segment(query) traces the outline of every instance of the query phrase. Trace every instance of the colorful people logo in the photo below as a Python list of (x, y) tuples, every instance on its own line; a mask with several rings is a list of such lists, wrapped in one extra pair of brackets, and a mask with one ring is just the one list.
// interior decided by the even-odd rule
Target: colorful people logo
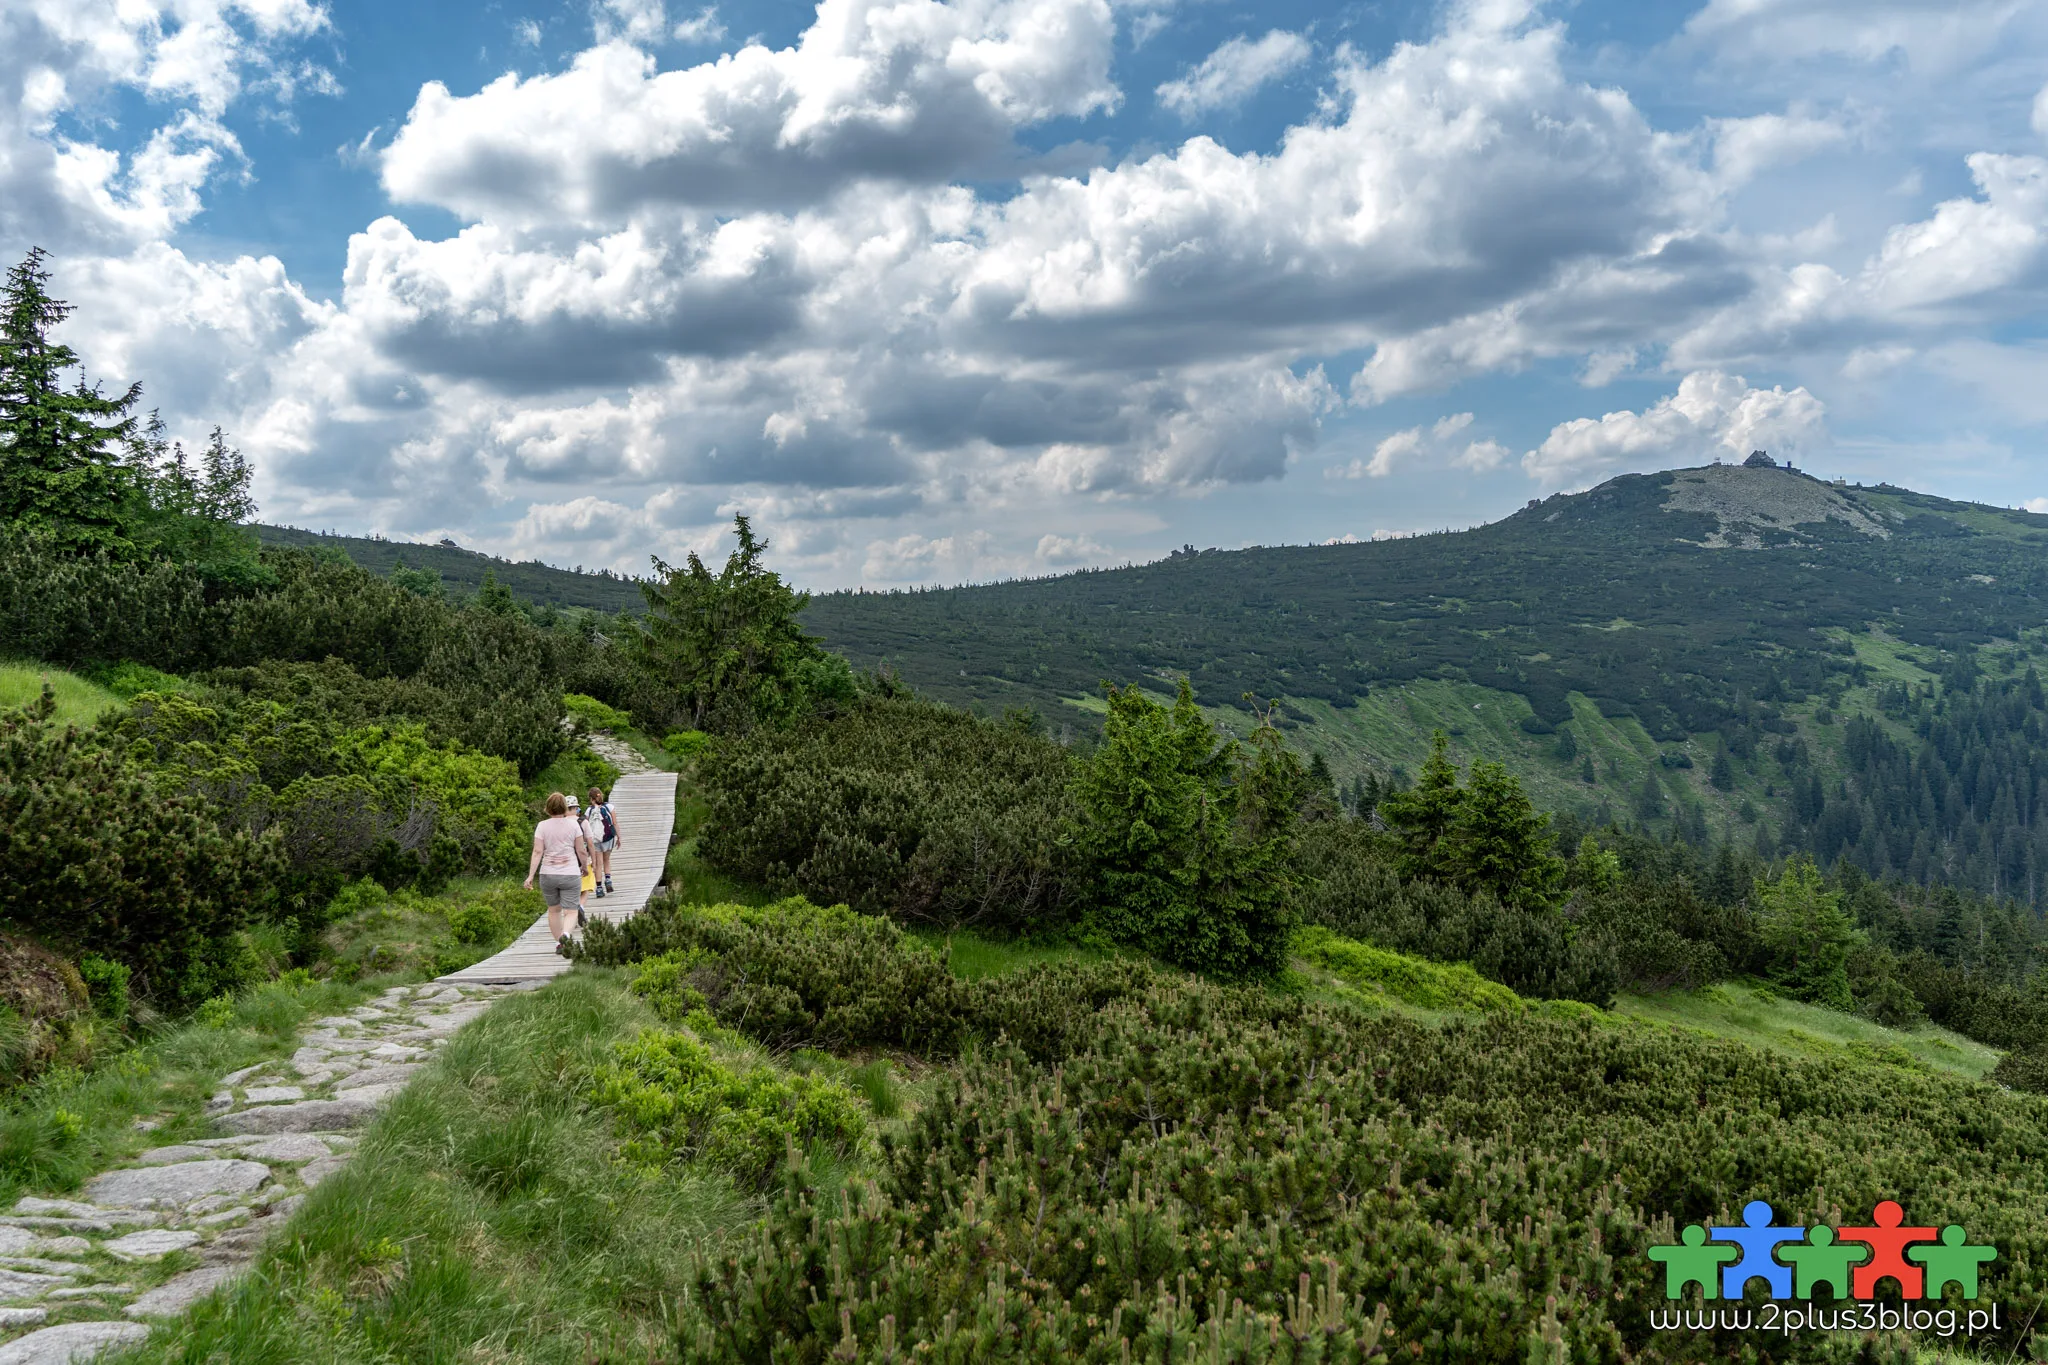
[(1953, 1223), (1941, 1229), (1903, 1226), (1903, 1208), (1893, 1200), (1879, 1202), (1873, 1212), (1874, 1227), (1832, 1229), (1774, 1226), (1772, 1206), (1759, 1199), (1745, 1205), (1741, 1226), (1685, 1227), (1680, 1245), (1651, 1247), (1646, 1254), (1664, 1265), (1667, 1299), (1680, 1299), (1688, 1285), (1698, 1284), (1705, 1299), (1740, 1299), (1752, 1280), (1764, 1281), (1771, 1299), (1811, 1299), (1816, 1288), (1825, 1284), (1835, 1298), (1874, 1299), (1881, 1280), (1894, 1280), (1902, 1297), (1939, 1299), (1949, 1284), (1958, 1285), (1965, 1300), (1977, 1298), (1979, 1269), (1998, 1255), (1992, 1246), (1966, 1244), (1964, 1228)]

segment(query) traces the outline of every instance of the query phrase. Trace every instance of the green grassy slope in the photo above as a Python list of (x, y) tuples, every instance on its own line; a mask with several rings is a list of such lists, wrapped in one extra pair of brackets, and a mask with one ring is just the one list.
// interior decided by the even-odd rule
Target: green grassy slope
[(1696, 991), (1674, 991), (1645, 996), (1625, 995), (1617, 1000), (1611, 1017), (1653, 1025), (1667, 1025), (1780, 1053), (1809, 1058), (1878, 1061), (1981, 1080), (1998, 1062), (2000, 1052), (1956, 1033), (1930, 1025), (1908, 1030), (1887, 1028), (1860, 1017), (1778, 997), (1766, 990), (1725, 982)]
[(123, 704), (114, 693), (65, 671), (31, 663), (0, 663), (0, 710), (21, 707), (37, 701), (46, 679), (54, 691), (57, 709), (54, 719), (59, 724), (88, 725), (105, 710)]

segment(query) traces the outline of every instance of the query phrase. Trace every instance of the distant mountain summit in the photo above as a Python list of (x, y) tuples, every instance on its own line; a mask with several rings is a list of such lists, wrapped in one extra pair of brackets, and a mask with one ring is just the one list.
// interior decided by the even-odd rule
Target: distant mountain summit
[(1852, 637), (1876, 631), (1901, 645), (1925, 647), (1930, 661), (2040, 631), (2048, 604), (2048, 516), (1941, 499), (1890, 486), (1852, 487), (1776, 466), (1712, 465), (1616, 477), (1584, 493), (1552, 495), (1482, 528), (1381, 542), (1187, 553), (1144, 566), (911, 594), (820, 594), (805, 621), (860, 665), (883, 663), (940, 699), (992, 709), (1021, 704), (1075, 719), (1103, 681), (1188, 676), (1207, 703), (1234, 708), (1245, 693), (1350, 708), (1385, 689), (1437, 678), (1518, 694), (1538, 732), (1571, 719), (1576, 693), (1610, 716), (1632, 715), (1660, 742), (1718, 729), (1759, 700), (1816, 695), (1855, 671)]
[(1707, 549), (1735, 548), (1753, 550), (1765, 548), (1767, 535), (1777, 544), (1806, 543), (1799, 529), (1832, 521), (1876, 539), (1889, 539), (1893, 532), (1887, 520), (1903, 520), (1903, 514), (1870, 508), (1847, 489), (1822, 482), (1804, 473), (1772, 466), (1712, 465), (1672, 471), (1663, 507), (1669, 512), (1700, 513), (1716, 518), (1716, 530), (1696, 543)]

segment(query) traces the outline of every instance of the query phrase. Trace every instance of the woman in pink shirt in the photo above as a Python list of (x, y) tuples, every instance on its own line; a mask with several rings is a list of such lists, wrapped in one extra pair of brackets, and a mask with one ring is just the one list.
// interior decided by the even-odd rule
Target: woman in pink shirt
[(549, 794), (545, 804), (548, 817), (536, 825), (529, 869), (524, 885), (532, 890), (537, 875), (546, 906), (551, 937), (559, 944), (565, 933), (564, 915), (570, 924), (580, 903), (583, 870), (593, 862), (581, 823), (568, 815), (568, 799), (560, 792)]

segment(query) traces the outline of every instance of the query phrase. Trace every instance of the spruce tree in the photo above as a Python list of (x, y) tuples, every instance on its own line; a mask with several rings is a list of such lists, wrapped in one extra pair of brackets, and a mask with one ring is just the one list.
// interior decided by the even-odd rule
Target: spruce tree
[(1799, 998), (1838, 1009), (1848, 1009), (1853, 1004), (1847, 974), (1848, 952), (1860, 939), (1849, 917), (1840, 909), (1840, 897), (1828, 887), (1811, 859), (1803, 857), (1791, 861), (1776, 880), (1759, 883), (1756, 892), (1758, 928), (1762, 941), (1772, 955), (1771, 974)]
[(253, 472), (239, 450), (229, 447), (222, 428), (215, 425), (201, 459), (201, 473), (196, 512), (207, 520), (225, 525), (243, 523), (255, 513), (255, 504), (250, 491)]
[(1395, 832), (1398, 840), (1397, 869), (1405, 879), (1426, 878), (1447, 882), (1454, 881), (1455, 859), (1448, 840), (1459, 819), (1466, 795), (1447, 753), (1448, 738), (1441, 729), (1433, 734), (1431, 753), (1414, 788), (1382, 797), (1379, 809), (1384, 820)]
[(1171, 709), (1152, 700), (1136, 685), (1109, 688), (1102, 744), (1077, 776), (1075, 849), (1086, 872), (1082, 893), (1093, 929), (1117, 943), (1136, 945), (1176, 964), (1226, 977), (1268, 976), (1284, 965), (1294, 810), (1304, 773), (1271, 726), (1260, 728), (1248, 746), (1222, 742), (1194, 702), (1191, 687), (1183, 679)]
[(787, 714), (801, 707), (810, 692), (850, 691), (851, 679), (798, 624), (798, 616), (810, 598), (794, 590), (761, 562), (768, 543), (756, 539), (746, 515), (734, 518), (738, 544), (719, 574), (713, 575), (694, 551), (680, 567), (652, 560), (658, 578), (641, 586), (649, 610), (632, 642), (643, 665), (682, 695), (695, 728), (744, 726), (756, 718)]
[(44, 528), (70, 549), (126, 552), (133, 548), (122, 530), (122, 506), (132, 489), (132, 472), (123, 458), (133, 449), (140, 385), (111, 399), (81, 377), (67, 390), (62, 376), (81, 364), (76, 353), (50, 335), (73, 311), (68, 304), (50, 296), (46, 252), (34, 247), (20, 264), (9, 269), (0, 290), (0, 518)]
[(1530, 909), (1549, 903), (1563, 881), (1565, 864), (1554, 851), (1548, 816), (1537, 813), (1518, 781), (1499, 762), (1475, 761), (1449, 842), (1457, 883), (1466, 891), (1489, 891), (1504, 904)]
[(487, 569), (478, 589), (476, 604), (480, 610), (495, 616), (514, 616), (520, 614), (518, 603), (509, 588), (499, 582), (493, 569)]

